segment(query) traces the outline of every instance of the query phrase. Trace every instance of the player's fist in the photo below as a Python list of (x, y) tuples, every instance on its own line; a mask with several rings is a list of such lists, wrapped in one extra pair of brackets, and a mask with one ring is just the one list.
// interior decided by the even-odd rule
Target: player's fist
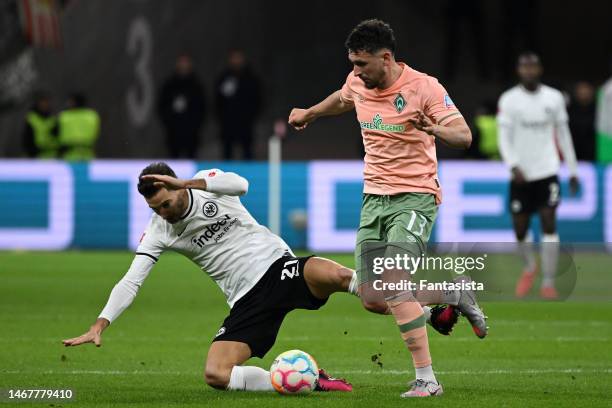
[(307, 125), (315, 119), (310, 110), (306, 109), (295, 108), (291, 110), (288, 121), (288, 123), (292, 126), (297, 130), (301, 130), (307, 127)]

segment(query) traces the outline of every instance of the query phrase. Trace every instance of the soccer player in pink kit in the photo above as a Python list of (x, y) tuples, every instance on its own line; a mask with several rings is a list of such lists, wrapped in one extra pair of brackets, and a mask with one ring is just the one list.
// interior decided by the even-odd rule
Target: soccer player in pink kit
[[(364, 245), (375, 243), (407, 243), (415, 249), (409, 251), (413, 257), (424, 253), (441, 199), (441, 191), (437, 176), (436, 137), (452, 147), (467, 148), (471, 143), (471, 133), (464, 119), (443, 87), (436, 79), (395, 60), (395, 37), (389, 25), (379, 20), (366, 20), (357, 25), (349, 35), (345, 43), (353, 69), (342, 88), (308, 109), (292, 109), (288, 122), (298, 130), (302, 130), (319, 117), (339, 114), (355, 109), (361, 129), (365, 148), (364, 191), (355, 255), (362, 304), (368, 311), (392, 313), (407, 347), (411, 353), (417, 377), (403, 397), (422, 397), (442, 394), (442, 388), (434, 375), (422, 307), (409, 290), (391, 295), (374, 292), (371, 273), (365, 273)], [(437, 302), (455, 305), (468, 318), (477, 336), (483, 338), (487, 332), (485, 317), (476, 302), (473, 291), (456, 291), (438, 292)]]

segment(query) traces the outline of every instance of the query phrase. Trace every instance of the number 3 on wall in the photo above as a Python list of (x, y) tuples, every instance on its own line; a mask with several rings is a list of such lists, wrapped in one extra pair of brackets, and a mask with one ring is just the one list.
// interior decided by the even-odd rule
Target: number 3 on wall
[(136, 79), (136, 83), (129, 86), (126, 96), (126, 105), (130, 121), (137, 127), (141, 127), (146, 124), (150, 116), (153, 103), (153, 80), (151, 70), (151, 60), (153, 44), (153, 38), (149, 22), (143, 17), (136, 17), (131, 23), (128, 31), (127, 42), (127, 53), (135, 59), (134, 73)]

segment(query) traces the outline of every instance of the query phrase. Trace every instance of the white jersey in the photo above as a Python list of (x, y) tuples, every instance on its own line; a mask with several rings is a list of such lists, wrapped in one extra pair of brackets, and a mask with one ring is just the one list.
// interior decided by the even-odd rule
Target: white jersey
[(527, 91), (523, 86), (518, 85), (503, 93), (499, 100), (497, 117), (499, 145), (501, 156), (509, 168), (518, 167), (528, 181), (543, 179), (557, 174), (560, 166), (560, 160), (557, 148), (557, 142), (572, 175), (576, 175), (576, 159), (568, 123), (568, 118), (564, 98), (560, 91), (545, 85), (540, 85), (536, 91), (532, 92)]
[(217, 169), (200, 171), (193, 177), (206, 179), (207, 191), (188, 189), (189, 206), (182, 219), (174, 224), (170, 224), (157, 214), (153, 214), (136, 253), (135, 259), (124, 278), (116, 285), (106, 306), (100, 316), (112, 322), (132, 301), (138, 289), (163, 251), (170, 250), (180, 253), (192, 260), (210, 276), (225, 294), (228, 303), (231, 307), (255, 285), (275, 261), (287, 253), (293, 255), (288, 245), (280, 238), (258, 223), (240, 202), (238, 195), (240, 191), (245, 192), (249, 185), (245, 179), (233, 173), (224, 173)]

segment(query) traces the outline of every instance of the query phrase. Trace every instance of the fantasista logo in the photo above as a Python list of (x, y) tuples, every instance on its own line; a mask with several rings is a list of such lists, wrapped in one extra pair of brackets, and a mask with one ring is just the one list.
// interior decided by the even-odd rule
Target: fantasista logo
[(376, 113), (371, 122), (363, 121), (359, 121), (361, 129), (376, 130), (391, 132), (402, 132), (406, 129), (404, 125), (389, 124), (385, 123), (382, 117), (379, 113)]

